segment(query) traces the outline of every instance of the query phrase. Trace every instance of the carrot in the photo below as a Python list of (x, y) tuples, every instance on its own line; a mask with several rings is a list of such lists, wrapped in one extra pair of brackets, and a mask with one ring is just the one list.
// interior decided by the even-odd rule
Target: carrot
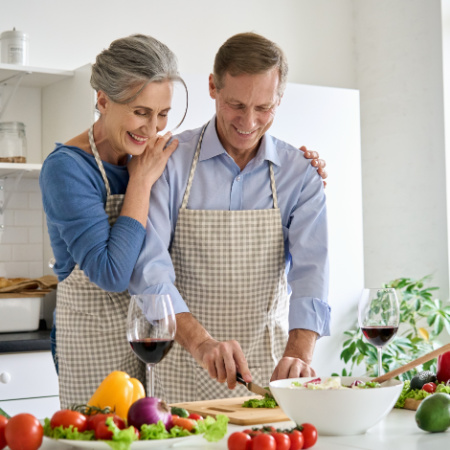
[(191, 432), (196, 424), (196, 421), (186, 418), (178, 417), (173, 415), (172, 418), (174, 426), (178, 426), (185, 429), (190, 432)]

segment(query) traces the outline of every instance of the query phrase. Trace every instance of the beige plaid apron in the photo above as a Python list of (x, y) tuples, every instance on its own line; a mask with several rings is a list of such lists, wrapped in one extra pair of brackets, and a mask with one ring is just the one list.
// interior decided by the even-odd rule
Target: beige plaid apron
[[(127, 291), (119, 293), (105, 291), (90, 281), (77, 264), (70, 275), (58, 285), (56, 315), (57, 354), (59, 368), (59, 389), (61, 408), (67, 408), (74, 404), (86, 404), (104, 378), (111, 372), (115, 370), (125, 371), (132, 377), (138, 378), (143, 384), (145, 380), (145, 366), (134, 354), (128, 342), (126, 334), (126, 319), (130, 297)], [(89, 134), (90, 145), (103, 178), (107, 193), (105, 209), (111, 226), (114, 224), (121, 211), (124, 195), (112, 195), (107, 177), (93, 139), (93, 128), (91, 127)]]
[[(273, 208), (265, 210), (189, 210), (187, 205), (199, 155), (205, 126), (196, 149), (171, 248), (171, 254), (176, 274), (176, 286), (191, 312), (214, 338), (220, 341), (234, 339), (239, 342), (249, 365), (254, 382), (267, 387), (276, 364), (282, 356), (287, 340), (288, 318), (288, 302), (283, 235), (281, 217), (278, 207), (275, 182), (272, 165), (269, 163), (268, 180), (271, 184), (273, 196)], [(228, 389), (226, 383), (222, 384), (209, 377), (208, 372), (199, 366), (191, 355), (176, 343), (164, 360), (156, 366), (156, 394), (171, 403), (248, 395), (247, 389), (240, 385), (233, 391)]]

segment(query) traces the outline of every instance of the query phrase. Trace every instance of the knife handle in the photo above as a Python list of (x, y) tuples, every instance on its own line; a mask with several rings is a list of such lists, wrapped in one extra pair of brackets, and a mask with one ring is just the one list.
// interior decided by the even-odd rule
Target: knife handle
[(243, 384), (245, 386), (247, 386), (247, 382), (243, 379), (242, 375), (238, 372), (236, 372), (236, 378), (237, 382)]

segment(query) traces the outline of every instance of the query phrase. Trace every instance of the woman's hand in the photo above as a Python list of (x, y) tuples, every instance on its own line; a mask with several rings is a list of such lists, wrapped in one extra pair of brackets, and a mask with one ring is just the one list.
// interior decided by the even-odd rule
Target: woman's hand
[(141, 178), (144, 184), (148, 183), (151, 187), (162, 174), (169, 158), (178, 146), (178, 140), (175, 139), (167, 145), (172, 136), (172, 132), (167, 132), (164, 136), (157, 135), (149, 139), (145, 149), (142, 154), (131, 158), (127, 166), (130, 178)]
[[(319, 153), (315, 151), (311, 151), (306, 148), (306, 146), (302, 146), (301, 145), (300, 150), (304, 152), (304, 157), (308, 159), (312, 159), (311, 164), (313, 166), (317, 169), (318, 173), (322, 178), (324, 180), (326, 179), (328, 175), (326, 171), (323, 169), (327, 166), (325, 160), (319, 158)], [(323, 181), (324, 187), (326, 187), (326, 181)]]

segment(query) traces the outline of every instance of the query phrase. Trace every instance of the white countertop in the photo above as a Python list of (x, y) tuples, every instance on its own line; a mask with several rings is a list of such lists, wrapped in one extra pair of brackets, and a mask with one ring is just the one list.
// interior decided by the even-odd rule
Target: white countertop
[[(441, 450), (449, 447), (450, 439), (450, 429), (444, 433), (428, 433), (419, 429), (415, 422), (415, 411), (394, 409), (385, 419), (362, 435), (352, 436), (320, 436), (313, 450), (351, 450), (355, 449), (364, 450)], [(168, 448), (211, 450), (227, 449), (227, 436), (218, 443), (209, 443), (201, 437), (188, 438), (181, 442), (159, 441), (159, 445), (155, 447), (155, 442), (150, 443), (149, 448), (157, 448), (161, 449)], [(74, 448), (46, 440), (40, 449), (46, 450), (67, 449)], [(229, 424), (227, 434), (250, 427), (245, 427)], [(271, 425), (282, 428), (293, 427), (293, 422), (279, 422)], [(98, 443), (94, 443), (93, 449), (99, 449)], [(144, 449), (140, 441), (138, 449)], [(111, 448), (105, 444), (105, 450)]]

